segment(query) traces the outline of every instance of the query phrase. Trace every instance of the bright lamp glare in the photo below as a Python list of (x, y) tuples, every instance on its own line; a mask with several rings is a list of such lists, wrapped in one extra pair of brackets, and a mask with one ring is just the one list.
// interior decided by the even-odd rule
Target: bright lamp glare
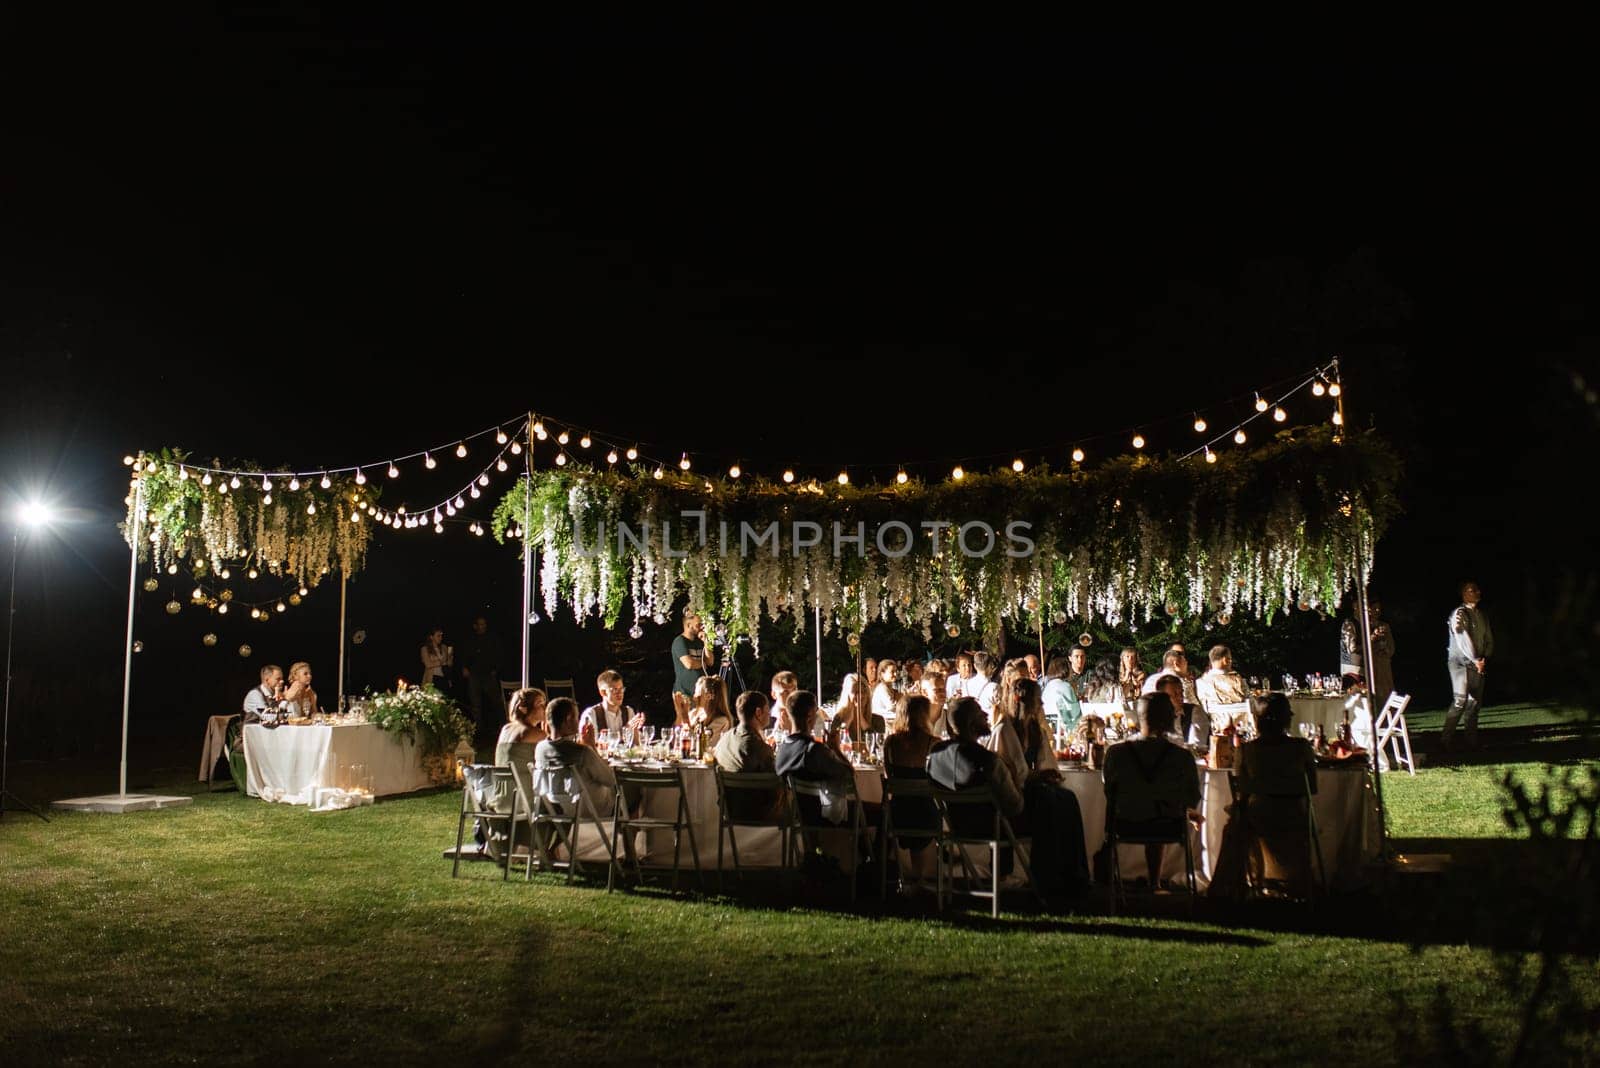
[(20, 519), (23, 523), (31, 527), (38, 527), (49, 523), (53, 517), (52, 510), (45, 504), (36, 501), (24, 503), (19, 510)]

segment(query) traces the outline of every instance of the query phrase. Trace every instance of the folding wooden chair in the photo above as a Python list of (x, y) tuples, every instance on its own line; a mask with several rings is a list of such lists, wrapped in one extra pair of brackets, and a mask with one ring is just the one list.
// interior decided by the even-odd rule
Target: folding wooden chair
[[(942, 911), (947, 897), (946, 885), (955, 882), (949, 876), (948, 852), (953, 850), (959, 860), (968, 883), (967, 896), (990, 899), (992, 917), (998, 918), (1000, 895), (1000, 848), (1008, 845), (1041, 907), (1047, 904), (1033, 877), (1028, 855), (1022, 846), (1025, 841), (1031, 849), (1031, 839), (1017, 837), (1009, 820), (1002, 812), (991, 785), (970, 787), (960, 790), (947, 790), (933, 783), (932, 795), (941, 813), (943, 826), (938, 838), (938, 855), (936, 867), (938, 908)], [(980, 879), (964, 847), (970, 845), (987, 846), (990, 856), (990, 890), (979, 890)], [(976, 833), (977, 820), (965, 818), (970, 814), (976, 816), (992, 815), (992, 833)]]
[[(514, 803), (524, 813), (533, 839), (526, 876), (530, 881), (536, 855), (540, 870), (551, 871), (564, 868), (570, 884), (581, 863), (581, 828), (585, 822), (592, 823), (608, 856), (608, 863), (614, 869), (617, 865), (615, 846), (582, 778), (573, 767), (541, 768), (529, 763), (532, 797), (526, 796), (521, 776), (512, 777), (520, 800)], [(551, 854), (559, 846), (564, 846), (568, 855), (567, 861), (556, 861)]]
[[(832, 784), (820, 781), (800, 779), (791, 774), (784, 778), (793, 799), (795, 835), (791, 836), (791, 842), (799, 842), (804, 854), (806, 832), (840, 831), (846, 829), (844, 825), (835, 824), (820, 815), (814, 821), (805, 816), (806, 806), (800, 804), (800, 797), (816, 798), (820, 812), (824, 794)], [(860, 849), (865, 830), (862, 806), (856, 792), (853, 776), (840, 781), (844, 786), (848, 809), (847, 821), (852, 843), (852, 871), (850, 877), (849, 899), (853, 905), (857, 896), (857, 880), (854, 869), (861, 859)]]
[(571, 677), (558, 679), (552, 678), (544, 679), (544, 691), (548, 700), (553, 700), (558, 696), (566, 696), (576, 700), (576, 691), (574, 681)]
[(1402, 765), (1412, 776), (1416, 774), (1409, 734), (1404, 714), (1412, 696), (1391, 692), (1374, 723), (1375, 747), (1381, 763), (1388, 761), (1386, 747), (1392, 746), (1394, 754), (1392, 765)]
[[(681, 858), (681, 837), (686, 828), (697, 878), (704, 889), (704, 877), (688, 807), (686, 786), (681, 767), (674, 767), (668, 770), (615, 769), (617, 788), (612, 824), (612, 841), (621, 843), (626, 861), (632, 864), (638, 885), (643, 885), (643, 877), (634, 840), (638, 831), (673, 829), (674, 838), (672, 889), (677, 891)], [(643, 813), (647, 796), (653, 791), (671, 790), (677, 793), (676, 815), (672, 819), (633, 815), (628, 795), (630, 787), (637, 796), (639, 811)], [(613, 867), (608, 878), (608, 893), (614, 888), (619, 865)]]
[(743, 873), (739, 857), (735, 827), (769, 827), (778, 829), (780, 840), (780, 868), (786, 887), (789, 883), (790, 869), (791, 837), (798, 828), (792, 801), (786, 798), (765, 816), (756, 817), (735, 813), (730, 805), (730, 794), (771, 799), (783, 795), (784, 780), (775, 773), (747, 772), (736, 773), (726, 772), (720, 766), (714, 768), (718, 797), (719, 827), (717, 851), (718, 888), (721, 893), (724, 884), (723, 865), (723, 847), (725, 839), (730, 846), (736, 873), (742, 883)]
[[(895, 848), (899, 833), (893, 824), (892, 810), (892, 798), (933, 798), (933, 783), (927, 778), (890, 777), (883, 779), (880, 838), (883, 854), (880, 870), (880, 898), (887, 899), (887, 869), (890, 852)], [(909, 829), (909, 837), (931, 837), (936, 843), (943, 825), (939, 829), (917, 828)]]
[[(1320, 842), (1320, 835), (1315, 813), (1315, 796), (1312, 792), (1309, 773), (1303, 777), (1303, 791), (1297, 794), (1266, 794), (1261, 796), (1303, 804), (1306, 815), (1305, 832), (1309, 854), (1308, 861), (1313, 867), (1314, 877), (1311, 883), (1311, 896), (1306, 899), (1309, 904), (1319, 893), (1325, 897), (1329, 887)], [(1246, 891), (1259, 897), (1264, 887), (1252, 879), (1255, 852), (1263, 838), (1271, 839), (1275, 835), (1260, 835), (1248, 823), (1249, 795), (1240, 793), (1235, 775), (1229, 774), (1228, 779), (1234, 802), (1232, 818), (1246, 821), (1244, 825), (1251, 841), (1251, 862), (1246, 865)]]
[[(495, 808), (496, 801), (506, 797), (515, 797), (511, 768), (476, 763), (465, 768), (457, 839), (452, 867), (452, 879), (458, 876), (465, 827), (468, 819), (481, 820), (491, 825), (505, 822), (507, 832), (504, 856), (495, 858), (504, 870), (504, 877), (509, 878), (514, 836), (512, 832), (517, 817), (514, 800), (511, 811)], [(491, 847), (488, 852), (493, 856), (494, 851)]]
[[(1116, 807), (1115, 790), (1107, 783), (1106, 838), (1111, 866), (1111, 889), (1110, 912), (1115, 915), (1120, 904), (1124, 903), (1125, 893), (1120, 867), (1118, 844), (1142, 845), (1180, 845), (1184, 851), (1186, 884), (1190, 897), (1191, 912), (1198, 898), (1198, 888), (1191, 832), (1187, 816), (1179, 817), (1179, 831), (1172, 834), (1126, 833), (1119, 824)], [(1160, 871), (1148, 872), (1152, 895), (1160, 883)]]

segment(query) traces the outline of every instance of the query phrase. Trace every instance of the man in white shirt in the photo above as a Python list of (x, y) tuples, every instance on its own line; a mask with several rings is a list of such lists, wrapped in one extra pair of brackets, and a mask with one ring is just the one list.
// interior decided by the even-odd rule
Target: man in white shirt
[(265, 713), (276, 713), (282, 695), (283, 673), (281, 666), (273, 664), (267, 664), (260, 669), (260, 684), (249, 691), (244, 698), (242, 708), (245, 723), (259, 723)]
[(1183, 704), (1200, 705), (1194, 681), (1190, 676), (1186, 656), (1181, 647), (1173, 646), (1165, 653), (1161, 670), (1148, 676), (1142, 689), (1143, 695), (1158, 691), (1155, 684), (1161, 674), (1171, 674), (1178, 677), (1183, 691)]
[(994, 666), (992, 657), (986, 651), (979, 651), (973, 655), (973, 674), (963, 681), (965, 695), (977, 699), (985, 714), (992, 714), (997, 698), (998, 686), (990, 676)]
[(585, 709), (581, 714), (578, 733), (587, 744), (592, 744), (600, 732), (606, 730), (620, 732), (630, 727), (636, 728), (643, 725), (643, 717), (623, 703), (625, 688), (622, 676), (614, 670), (606, 670), (597, 677), (596, 683), (601, 701)]
[(963, 651), (956, 656), (956, 671), (948, 676), (946, 680), (946, 699), (961, 696), (969, 696), (966, 691), (966, 681), (974, 674), (972, 654)]
[(579, 717), (576, 701), (563, 697), (548, 702), (547, 715), (551, 736), (538, 743), (535, 752), (535, 764), (542, 780), (546, 773), (571, 770), (582, 780), (586, 791), (595, 808), (595, 814), (603, 819), (611, 815), (614, 805), (616, 782), (612, 768), (594, 749), (581, 743), (576, 737)]
[(1219, 704), (1237, 704), (1245, 701), (1248, 695), (1243, 677), (1233, 670), (1231, 651), (1228, 646), (1219, 644), (1211, 649), (1209, 655), (1210, 669), (1194, 684), (1200, 705), (1207, 708)]

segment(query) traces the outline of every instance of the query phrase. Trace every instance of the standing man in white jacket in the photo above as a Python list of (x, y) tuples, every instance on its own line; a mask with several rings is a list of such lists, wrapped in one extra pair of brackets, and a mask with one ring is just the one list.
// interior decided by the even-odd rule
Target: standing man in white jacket
[(1477, 724), (1483, 696), (1486, 661), (1493, 651), (1493, 636), (1487, 619), (1478, 607), (1482, 593), (1476, 583), (1468, 581), (1461, 588), (1462, 604), (1453, 611), (1448, 621), (1447, 667), (1452, 681), (1453, 701), (1443, 721), (1442, 746), (1448, 752), (1451, 748), (1454, 732), (1458, 721), (1464, 718), (1467, 748), (1475, 749), (1477, 745)]

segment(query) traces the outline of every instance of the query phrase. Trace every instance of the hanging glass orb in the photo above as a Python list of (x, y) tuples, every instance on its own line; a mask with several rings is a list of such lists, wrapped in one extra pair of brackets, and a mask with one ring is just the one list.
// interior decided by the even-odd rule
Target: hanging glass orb
[(666, 616), (662, 613), (657, 612), (653, 617), (653, 621), (658, 625), (665, 625), (667, 621)]
[(301, 603), (301, 596), (297, 593), (289, 595), (288, 601), (290, 605), (297, 606)]
[(155, 592), (159, 586), (158, 580), (152, 577), (146, 579), (143, 584), (143, 587), (146, 592)]
[(961, 632), (959, 626), (953, 623), (948, 625), (947, 630), (947, 635), (952, 638), (959, 637)]
[(1218, 613), (1217, 622), (1219, 626), (1227, 626), (1231, 621), (1231, 614), (1226, 612)]
[(642, 638), (644, 634), (643, 630), (636, 621), (628, 631), (630, 639), (637, 640)]
[(367, 632), (363, 629), (357, 629), (351, 636), (352, 643), (356, 645), (363, 645), (367, 637)]
[(216, 644), (218, 639), (215, 633), (208, 632), (203, 636), (202, 641), (206, 647), (214, 647)]
[(1173, 602), (1168, 602), (1165, 606), (1166, 613), (1175, 617), (1179, 611), (1179, 606)]
[(175, 599), (171, 599), (166, 606), (166, 612), (172, 615), (176, 615), (180, 613), (182, 609), (181, 603)]
[(1093, 645), (1093, 637), (1089, 632), (1085, 632), (1078, 635), (1077, 644), (1086, 648)]
[(1036, 612), (1039, 608), (1039, 603), (1037, 598), (1029, 597), (1024, 604), (1029, 612)]
[(541, 621), (540, 617), (536, 610), (530, 612), (527, 620), (529, 625), (536, 625)]
[(135, 640), (133, 644), (133, 650), (136, 654), (142, 652), (144, 647), (142, 640)]
[(855, 648), (859, 646), (861, 641), (859, 633), (852, 632), (847, 635), (847, 643), (851, 648)]
[(1066, 611), (1058, 609), (1054, 614), (1053, 619), (1057, 625), (1064, 625), (1067, 621), (1068, 617)]
[(251, 646), (248, 644), (241, 644), (238, 649), (238, 655), (243, 658), (247, 658), (251, 656), (253, 651)]

